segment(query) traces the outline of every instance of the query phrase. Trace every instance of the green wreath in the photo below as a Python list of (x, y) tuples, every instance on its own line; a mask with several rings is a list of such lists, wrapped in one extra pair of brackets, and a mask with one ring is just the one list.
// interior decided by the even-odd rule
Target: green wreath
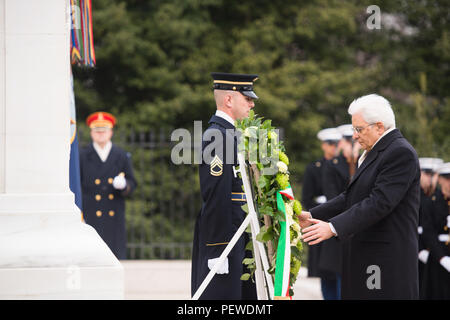
[[(294, 296), (293, 286), (296, 281), (301, 265), (300, 254), (303, 250), (299, 222), (297, 216), (301, 214), (302, 207), (299, 201), (294, 199), (293, 192), (290, 197), (281, 196), (280, 191), (290, 188), (289, 177), (289, 159), (285, 152), (285, 148), (282, 141), (279, 141), (276, 128), (271, 125), (271, 120), (264, 120), (251, 110), (248, 118), (236, 121), (236, 128), (241, 131), (241, 138), (238, 151), (244, 151), (246, 161), (248, 162), (254, 196), (254, 201), (262, 227), (256, 239), (265, 245), (271, 266), (269, 272), (274, 278), (281, 261), (277, 261), (277, 256), (281, 250), (274, 249), (279, 247), (280, 237), (284, 228), (289, 225), (289, 235), (290, 253), (289, 286), (289, 296)], [(252, 278), (256, 268), (254, 258), (247, 258), (242, 261), (251, 272), (242, 275), (241, 280), (247, 280)], [(247, 245), (246, 250), (254, 250), (251, 240)], [(243, 210), (248, 213), (247, 205), (243, 205)]]

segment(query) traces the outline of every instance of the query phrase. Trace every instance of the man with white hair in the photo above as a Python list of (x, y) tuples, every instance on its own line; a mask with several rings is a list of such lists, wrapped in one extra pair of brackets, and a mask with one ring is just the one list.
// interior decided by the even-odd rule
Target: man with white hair
[(354, 100), (350, 105), (348, 111), (352, 118), (352, 125), (354, 130), (353, 139), (359, 142), (364, 151), (358, 162), (358, 168), (345, 191), (328, 202), (303, 213), (299, 217), (303, 231), (303, 239), (310, 244), (316, 244), (335, 236), (343, 243), (342, 299), (419, 299), (417, 262), (418, 242), (417, 232), (420, 197), (420, 169), (417, 153), (395, 126), (395, 117), (389, 102), (379, 95), (371, 94)]

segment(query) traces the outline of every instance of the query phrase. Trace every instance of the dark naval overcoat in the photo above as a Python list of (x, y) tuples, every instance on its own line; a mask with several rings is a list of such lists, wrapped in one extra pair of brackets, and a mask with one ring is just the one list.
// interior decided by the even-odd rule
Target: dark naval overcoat
[(446, 256), (450, 256), (450, 232), (449, 228), (450, 212), (450, 199), (445, 199), (440, 189), (437, 189), (433, 195), (425, 200), (422, 221), (423, 232), (422, 237), (424, 246), (430, 253), (426, 264), (424, 268), (424, 280), (423, 293), (425, 299), (437, 299), (450, 300), (450, 273), (440, 264), (440, 260)]
[[(323, 188), (323, 192), (326, 198), (330, 200), (337, 196), (345, 190), (350, 181), (349, 166), (345, 158), (342, 154), (324, 162), (322, 178)], [(342, 271), (342, 245), (340, 241), (334, 237), (333, 237), (323, 242), (319, 259), (319, 268), (325, 272), (341, 275)]]
[[(303, 210), (308, 211), (321, 203), (316, 202), (319, 196), (324, 196), (322, 182), (322, 171), (325, 158), (321, 158), (308, 164), (304, 173), (302, 193), (301, 203), (302, 203)], [(322, 245), (320, 242), (319, 244), (312, 246), (308, 246), (308, 277), (317, 277), (326, 278), (334, 276), (322, 271), (319, 268), (319, 262)]]
[[(130, 158), (130, 154), (113, 144), (106, 162), (102, 162), (92, 144), (80, 151), (80, 170), (82, 191), (83, 217), (86, 223), (92, 226), (98, 233), (118, 259), (126, 259), (126, 245), (127, 243), (125, 221), (125, 197), (131, 194), (134, 190), (137, 184), (134, 176)], [(112, 184), (114, 177), (122, 173), (124, 174), (127, 184), (126, 188), (122, 190), (115, 189)]]

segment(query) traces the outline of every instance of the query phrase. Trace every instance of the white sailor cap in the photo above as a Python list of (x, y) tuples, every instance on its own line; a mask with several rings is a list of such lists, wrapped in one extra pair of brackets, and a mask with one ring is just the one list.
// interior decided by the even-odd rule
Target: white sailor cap
[(324, 142), (335, 142), (339, 141), (342, 137), (342, 134), (335, 128), (325, 128), (327, 129), (320, 130), (317, 135), (318, 139)]
[(439, 167), (443, 164), (443, 160), (438, 158), (433, 158), (425, 157), (423, 158), (419, 158), (420, 168), (422, 171), (431, 172), (436, 172)]
[(439, 175), (450, 175), (450, 162), (445, 162), (447, 163), (443, 163), (438, 167), (437, 171)]
[(337, 129), (341, 134), (344, 137), (352, 137), (353, 135), (353, 128), (351, 124), (346, 124), (344, 125), (338, 126)]

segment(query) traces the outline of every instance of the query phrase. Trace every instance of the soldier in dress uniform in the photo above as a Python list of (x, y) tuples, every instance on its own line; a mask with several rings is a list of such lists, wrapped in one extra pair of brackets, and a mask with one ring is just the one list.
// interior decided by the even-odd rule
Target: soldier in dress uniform
[[(253, 82), (257, 79), (257, 75), (244, 74), (212, 73), (214, 94), (217, 110), (210, 120), (208, 129), (204, 132), (202, 145), (203, 161), (199, 168), (200, 185), (203, 204), (200, 212), (196, 220), (194, 235), (192, 259), (191, 292), (193, 296), (217, 261), (221, 254), (245, 218), (246, 214), (240, 207), (247, 202), (242, 187), (242, 181), (234, 170), (238, 164), (237, 157), (237, 140), (234, 124), (235, 120), (248, 117), (249, 112), (254, 106), (254, 100), (258, 98), (253, 91)], [(203, 293), (199, 298), (209, 300), (224, 299), (256, 299), (256, 288), (252, 280), (244, 281), (240, 279), (243, 273), (248, 272), (242, 262), (249, 252), (244, 249), (248, 240), (248, 236), (245, 232), (236, 244)]]
[(84, 221), (95, 229), (118, 259), (126, 259), (125, 198), (130, 195), (134, 190), (137, 184), (133, 172), (131, 161), (131, 155), (112, 143), (113, 128), (116, 123), (115, 116), (105, 112), (95, 112), (85, 120), (91, 131), (92, 143), (80, 151), (80, 169), (82, 193), (83, 213)]
[(420, 184), (421, 188), (420, 191), (420, 202), (418, 226), (419, 242), (418, 244), (419, 248), (418, 258), (419, 282), (419, 295), (421, 299), (425, 299), (426, 278), (424, 275), (425, 266), (428, 260), (429, 254), (429, 250), (424, 246), (423, 239), (423, 226), (422, 226), (424, 206), (428, 198), (430, 198), (435, 191), (437, 180), (437, 170), (443, 162), (443, 159), (433, 158), (428, 158), (421, 157), (419, 161), (421, 172)]
[[(355, 171), (359, 148), (359, 144), (352, 141), (353, 131), (351, 123), (337, 127), (336, 129), (342, 136), (338, 144), (338, 155), (329, 160), (324, 161), (322, 174), (323, 190), (325, 197), (329, 200), (337, 196), (345, 190), (349, 183)], [(318, 266), (320, 270), (328, 276), (322, 278), (322, 290), (325, 300), (340, 300), (340, 282), (342, 270), (342, 247), (340, 241), (334, 237), (322, 242)]]
[(429, 251), (429, 257), (424, 272), (426, 278), (425, 289), (425, 299), (442, 299), (446, 300), (450, 299), (450, 161), (441, 165), (438, 170), (439, 177), (438, 182), (439, 186), (430, 198), (425, 201), (422, 223), (423, 231), (422, 237), (425, 248)]
[[(335, 157), (338, 149), (338, 143), (343, 136), (334, 128), (327, 128), (318, 132), (317, 137), (321, 142), (321, 146), (323, 153), (323, 158), (314, 161), (307, 166), (304, 175), (302, 193), (302, 204), (306, 211), (318, 205), (327, 201), (327, 199), (323, 191), (323, 167), (325, 162)], [(331, 272), (321, 269), (319, 265), (321, 256), (322, 244), (318, 245), (308, 247), (308, 277), (321, 277), (322, 293), (325, 299), (333, 298), (329, 294), (329, 287), (327, 284), (329, 280), (334, 281), (336, 279), (335, 275)]]
[(354, 142), (352, 138), (353, 133), (352, 124), (348, 124), (337, 127), (336, 130), (340, 133), (342, 137), (338, 144), (338, 155), (329, 160), (324, 163), (323, 175), (324, 193), (328, 200), (332, 199), (344, 191), (351, 179), (355, 171), (360, 148), (359, 142)]

